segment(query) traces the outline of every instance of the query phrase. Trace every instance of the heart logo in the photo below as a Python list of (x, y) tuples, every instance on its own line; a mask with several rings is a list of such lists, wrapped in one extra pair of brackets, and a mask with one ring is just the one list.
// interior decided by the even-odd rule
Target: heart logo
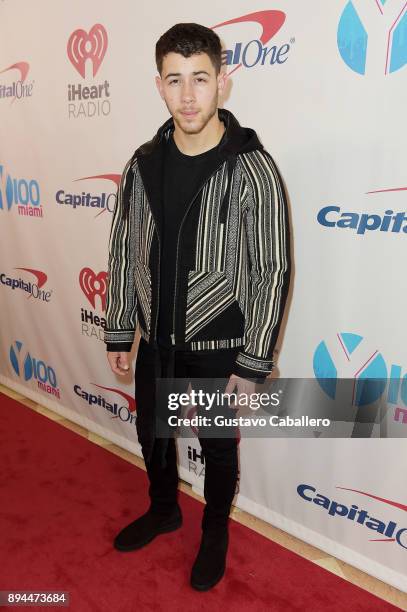
[(80, 287), (94, 309), (95, 307), (95, 299), (96, 295), (99, 295), (102, 303), (102, 311), (105, 312), (106, 302), (107, 280), (107, 272), (100, 272), (97, 276), (91, 268), (83, 268), (80, 273), (79, 278)]
[(93, 78), (97, 74), (106, 52), (108, 43), (107, 31), (102, 24), (95, 24), (88, 33), (81, 29), (75, 30), (71, 35), (68, 41), (67, 48), (68, 56), (72, 64), (82, 77), (85, 78), (85, 64), (87, 59), (92, 60), (93, 74)]

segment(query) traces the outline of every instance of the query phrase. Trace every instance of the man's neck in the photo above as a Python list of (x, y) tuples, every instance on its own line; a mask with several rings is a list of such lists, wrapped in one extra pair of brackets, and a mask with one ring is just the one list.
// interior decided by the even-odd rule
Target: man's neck
[(202, 131), (196, 134), (188, 134), (183, 131), (175, 124), (173, 136), (175, 143), (180, 151), (187, 155), (197, 155), (205, 152), (216, 146), (221, 140), (225, 130), (225, 124), (218, 118), (218, 113), (216, 112)]

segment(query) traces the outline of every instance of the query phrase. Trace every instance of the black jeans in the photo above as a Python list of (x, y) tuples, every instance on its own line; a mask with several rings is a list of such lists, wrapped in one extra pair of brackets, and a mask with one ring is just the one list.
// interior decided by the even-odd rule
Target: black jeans
[[(155, 352), (142, 337), (138, 349), (135, 375), (137, 422), (137, 431), (143, 454), (150, 483), (149, 494), (151, 502), (150, 509), (155, 512), (164, 514), (169, 512), (177, 502), (178, 475), (175, 437), (152, 439), (155, 415), (155, 382), (156, 378), (155, 359)], [(202, 530), (211, 530), (224, 529), (227, 525), (231, 504), (235, 494), (238, 475), (237, 439), (233, 437), (223, 438), (198, 437), (205, 461), (204, 495), (206, 503), (203, 515)], [(175, 352), (174, 378), (196, 379), (228, 378), (232, 372), (237, 355), (241, 347), (208, 351), (179, 351)], [(161, 346), (162, 373), (160, 377), (165, 378), (168, 350)], [(166, 462), (164, 466), (161, 460), (164, 448)]]

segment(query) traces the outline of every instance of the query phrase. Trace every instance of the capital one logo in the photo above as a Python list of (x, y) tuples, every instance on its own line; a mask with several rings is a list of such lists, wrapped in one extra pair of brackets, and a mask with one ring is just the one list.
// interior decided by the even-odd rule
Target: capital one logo
[[(391, 209), (387, 208), (383, 215), (375, 213), (362, 213), (351, 211), (341, 211), (341, 207), (334, 205), (328, 205), (319, 210), (317, 216), (317, 221), (323, 226), (329, 228), (338, 228), (348, 230), (354, 230), (358, 236), (363, 236), (374, 231), (383, 232), (393, 236), (400, 236), (407, 233), (407, 215), (405, 210), (396, 212)], [(402, 194), (407, 191), (407, 187), (394, 187), (392, 188), (379, 189), (366, 192), (366, 195), (382, 193), (397, 193)]]
[(0, 71), (0, 74), (7, 72), (10, 70), (18, 72), (20, 78), (16, 80), (10, 85), (0, 85), (0, 98), (11, 98), (11, 104), (17, 99), (20, 99), (32, 96), (33, 85), (33, 81), (27, 83), (26, 80), (30, 67), (28, 62), (21, 61), (23, 62), (17, 62)]
[(96, 308), (96, 296), (99, 296), (101, 303), (102, 311), (104, 312), (106, 308), (107, 278), (107, 272), (99, 272), (97, 275), (90, 267), (85, 267), (80, 271), (79, 278), (80, 287), (93, 308)]
[(91, 384), (100, 389), (114, 393), (121, 397), (125, 402), (124, 404), (120, 404), (115, 401), (113, 403), (106, 399), (106, 397), (100, 393), (94, 393), (83, 388), (78, 384), (74, 384), (74, 393), (90, 406), (100, 407), (104, 409), (110, 414), (112, 419), (118, 419), (128, 424), (135, 425), (136, 419), (136, 402), (134, 397), (117, 388), (113, 388), (91, 383)]
[(34, 269), (21, 267), (20, 267), (15, 268), (15, 269), (28, 272), (34, 275), (34, 276), (37, 280), (37, 282), (35, 283), (38, 288), (40, 288), (46, 283), (47, 279), (48, 278), (46, 273), (42, 271)]
[(18, 289), (24, 291), (28, 294), (26, 299), (32, 298), (40, 300), (45, 302), (49, 302), (53, 290), (47, 291), (42, 288), (47, 281), (48, 277), (46, 273), (40, 270), (22, 267), (17, 267), (16, 269), (33, 275), (37, 282), (32, 282), (32, 280), (24, 281), (21, 277), (19, 278), (8, 276), (4, 273), (0, 273), (0, 284), (9, 287), (13, 291)]
[[(311, 504), (310, 507), (319, 511), (326, 511), (331, 520), (333, 519), (337, 520), (342, 518), (350, 521), (355, 525), (363, 526), (370, 530), (369, 542), (395, 542), (403, 548), (407, 550), (407, 527), (400, 528), (395, 520), (382, 521), (368, 511), (359, 506), (359, 499), (356, 499), (357, 503), (350, 504), (351, 499), (345, 503), (342, 501), (337, 501), (317, 491), (317, 488), (310, 484), (302, 483), (297, 486), (297, 493), (302, 499)], [(366, 497), (370, 500), (374, 500), (405, 512), (407, 511), (407, 505), (400, 502), (379, 496), (363, 490), (340, 486), (336, 486), (337, 489), (354, 493)]]
[(85, 78), (85, 68), (86, 60), (90, 60), (92, 64), (93, 78), (97, 74), (106, 52), (108, 44), (108, 38), (106, 30), (102, 24), (98, 23), (93, 26), (88, 33), (82, 29), (78, 29), (73, 32), (69, 38), (67, 45), (67, 51), (69, 59), (74, 67), (83, 78)]
[(337, 42), (340, 55), (349, 68), (362, 75), (368, 74), (387, 75), (400, 69), (407, 63), (407, 0), (352, 0), (346, 4), (339, 21), (337, 35)]
[[(213, 30), (227, 26), (245, 23), (253, 24), (258, 32), (260, 25), (260, 34), (258, 38), (254, 38), (246, 42), (234, 42), (233, 47), (222, 51), (223, 63), (235, 67), (228, 74), (228, 76), (243, 66), (246, 68), (251, 68), (258, 65), (268, 65), (281, 64), (288, 60), (286, 56), (290, 48), (290, 44), (287, 43), (279, 47), (276, 45), (268, 47), (268, 43), (275, 34), (279, 32), (286, 20), (286, 16), (284, 12), (277, 10), (266, 10), (255, 12), (228, 20), (215, 25), (210, 28)], [(252, 31), (253, 26), (247, 31)], [(293, 38), (290, 42), (294, 42)]]
[(362, 406), (371, 404), (380, 398), (387, 388), (387, 394), (386, 399), (388, 404), (403, 404), (407, 406), (407, 374), (402, 375), (402, 369), (400, 365), (394, 364), (388, 369), (385, 361), (381, 353), (360, 335), (354, 333), (342, 332), (328, 340), (324, 340), (319, 343), (314, 353), (313, 362), (314, 373), (322, 390), (332, 399), (336, 398), (338, 388), (337, 381), (340, 377), (354, 380), (351, 402), (352, 406)]
[(98, 211), (95, 218), (107, 211), (113, 213), (116, 204), (117, 196), (117, 192), (120, 182), (121, 174), (113, 173), (106, 173), (106, 174), (87, 176), (75, 179), (76, 182), (91, 180), (102, 180), (107, 181), (109, 186), (113, 183), (116, 188), (112, 191), (104, 191), (97, 195), (88, 191), (76, 192), (66, 191), (63, 189), (58, 189), (55, 196), (58, 205), (71, 206), (74, 211), (77, 208), (90, 208)]

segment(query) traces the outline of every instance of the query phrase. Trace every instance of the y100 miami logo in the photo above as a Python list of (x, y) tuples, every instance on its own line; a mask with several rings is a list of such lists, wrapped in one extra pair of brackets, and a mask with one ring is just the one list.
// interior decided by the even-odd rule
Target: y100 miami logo
[[(392, 520), (386, 522), (378, 519), (372, 516), (369, 511), (362, 509), (355, 503), (350, 504), (336, 501), (318, 492), (314, 486), (307, 484), (299, 484), (297, 488), (298, 495), (305, 501), (310, 503), (312, 508), (318, 508), (327, 512), (327, 516), (332, 519), (343, 518), (353, 522), (354, 525), (361, 525), (369, 529), (374, 533), (374, 537), (369, 538), (369, 542), (395, 542), (404, 549), (407, 549), (407, 528), (403, 527), (399, 528), (396, 522)], [(362, 495), (369, 498), (405, 512), (407, 511), (407, 505), (402, 503), (378, 496), (371, 493), (351, 488), (337, 486), (336, 488)]]
[(119, 404), (116, 402), (111, 403), (101, 394), (85, 390), (79, 384), (74, 385), (74, 393), (78, 396), (89, 406), (100, 407), (110, 414), (112, 419), (118, 418), (121, 421), (134, 426), (136, 422), (136, 403), (134, 397), (131, 396), (118, 389), (114, 388), (106, 387), (92, 383), (96, 387), (112, 392), (120, 396), (125, 400), (125, 404)]
[[(105, 312), (106, 308), (107, 280), (107, 272), (103, 271), (96, 274), (90, 267), (85, 267), (80, 271), (79, 278), (79, 284), (86, 298), (94, 310), (99, 306), (102, 312)], [(81, 308), (81, 333), (86, 336), (96, 338), (102, 341), (104, 340), (104, 330), (106, 327), (106, 321), (105, 317), (101, 317), (91, 310)]]
[(26, 382), (32, 380), (37, 381), (38, 388), (49, 394), (60, 398), (60, 390), (57, 384), (57, 379), (55, 371), (50, 365), (46, 364), (43, 360), (33, 356), (29, 351), (23, 349), (23, 343), (17, 340), (10, 346), (9, 355), (10, 362), (16, 375)]
[(337, 35), (337, 42), (340, 55), (347, 66), (360, 75), (370, 74), (383, 74), (387, 75), (400, 69), (407, 63), (407, 3), (403, 0), (352, 0), (346, 4), (339, 21)]
[(24, 281), (21, 277), (17, 278), (14, 276), (3, 273), (0, 273), (0, 283), (4, 286), (13, 290), (21, 290), (27, 293), (27, 298), (33, 298), (45, 302), (50, 302), (52, 290), (45, 290), (42, 288), (47, 281), (47, 273), (38, 270), (27, 268), (15, 268), (16, 270), (20, 270), (34, 276), (37, 282), (32, 282), (32, 280)]
[[(407, 233), (407, 215), (405, 210), (397, 212), (388, 207), (381, 215), (376, 212), (366, 213), (355, 212), (343, 210), (339, 205), (327, 205), (319, 210), (317, 216), (317, 221), (323, 226), (328, 228), (347, 229), (353, 231), (360, 236), (376, 231), (382, 232), (391, 235), (401, 235)], [(393, 188), (379, 189), (366, 192), (366, 195), (372, 194), (389, 193), (403, 193), (407, 191), (407, 187), (391, 187)]]
[[(277, 10), (265, 10), (252, 13), (228, 20), (215, 25), (211, 29), (223, 28), (226, 26), (235, 26), (232, 31), (236, 30), (236, 25), (244, 23), (255, 24), (257, 31), (260, 25), (261, 32), (259, 37), (250, 39), (243, 41), (234, 41), (231, 46), (222, 52), (223, 62), (228, 66), (233, 66), (233, 69), (227, 74), (230, 75), (235, 71), (241, 67), (250, 68), (257, 66), (270, 66), (283, 64), (287, 60), (291, 45), (295, 42), (294, 38), (290, 38), (290, 43), (271, 45), (269, 43), (272, 37), (279, 32), (285, 22), (286, 16), (284, 12)], [(253, 28), (247, 28), (248, 32), (253, 31)], [(229, 36), (229, 29), (225, 31)]]
[(101, 83), (92, 82), (100, 68), (107, 50), (108, 42), (107, 32), (103, 25), (99, 23), (93, 26), (88, 33), (82, 29), (77, 29), (70, 35), (67, 45), (67, 54), (72, 65), (82, 78), (86, 79), (86, 66), (92, 67), (92, 81), (85, 85), (81, 83), (72, 83), (68, 85), (68, 117), (76, 119), (82, 117), (88, 118), (96, 116), (105, 116), (110, 114), (111, 109), (109, 83), (106, 79)]
[(40, 190), (38, 182), (34, 179), (16, 178), (5, 172), (4, 166), (0, 164), (0, 211), (5, 210), (10, 211), (13, 205), (16, 207), (19, 215), (33, 217), (43, 217), (43, 211), (40, 199)]
[(7, 73), (11, 70), (11, 75), (14, 76), (16, 72), (19, 78), (15, 79), (8, 83), (0, 83), (0, 99), (10, 99), (12, 104), (17, 99), (27, 98), (32, 96), (34, 81), (26, 81), (30, 67), (28, 62), (17, 62), (0, 71), (0, 74)]
[(399, 412), (404, 409), (402, 405), (407, 406), (407, 374), (402, 375), (402, 367), (397, 364), (393, 364), (388, 368), (382, 354), (368, 343), (363, 337), (357, 334), (348, 332), (336, 333), (336, 338), (321, 341), (316, 348), (313, 359), (313, 367), (315, 376), (321, 388), (333, 401), (336, 397), (339, 378), (354, 380), (351, 401), (352, 406), (365, 406), (376, 402), (386, 391), (386, 401)]
[(107, 211), (111, 213), (114, 211), (121, 174), (109, 173), (105, 174), (88, 176), (77, 179), (74, 181), (97, 180), (106, 180), (112, 182), (115, 187), (114, 191), (110, 192), (103, 191), (100, 195), (94, 194), (88, 191), (84, 191), (77, 193), (63, 189), (58, 190), (55, 197), (57, 204), (71, 207), (73, 210), (80, 209), (94, 209), (96, 212), (95, 218)]

